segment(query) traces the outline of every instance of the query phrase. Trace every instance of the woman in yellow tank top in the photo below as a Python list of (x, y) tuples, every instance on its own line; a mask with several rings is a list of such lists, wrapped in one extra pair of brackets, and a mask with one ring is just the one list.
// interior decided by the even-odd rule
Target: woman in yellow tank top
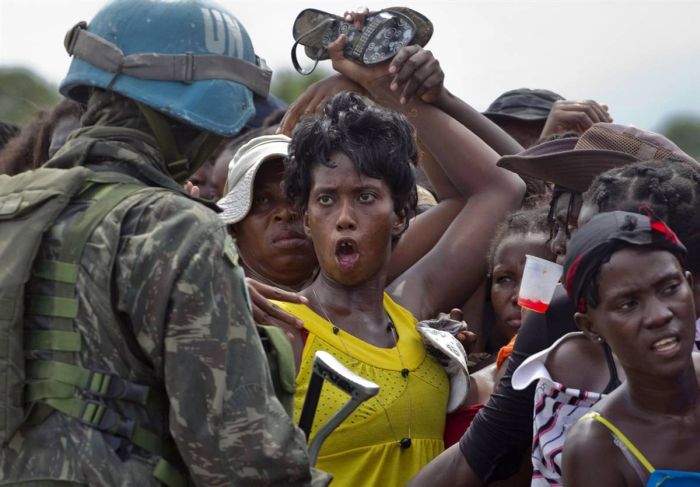
[[(390, 89), (388, 66), (362, 66), (342, 58), (343, 36), (328, 48), (334, 60), (334, 68), (362, 86), (378, 104), (407, 114), (428, 150), (441, 165), (447, 178), (434, 183), (446, 204), (428, 211), (423, 224), (449, 214), (452, 221), (436, 244), (428, 246), (400, 276), (389, 280), (392, 250), (402, 251), (399, 240), (413, 214), (416, 200), (414, 169), (418, 155), (411, 125), (404, 115), (368, 105), (359, 96), (345, 92), (335, 95), (318, 118), (303, 120), (294, 131), (286, 175), (286, 191), (303, 217), (305, 233), (312, 239), (321, 270), (312, 285), (301, 293), (308, 299), (308, 305), (277, 303), (304, 321), (306, 336), (297, 383), (295, 407), (297, 420), (308, 382), (312, 357), (317, 350), (328, 351), (352, 370), (381, 386), (379, 394), (359, 407), (323, 444), (317, 466), (335, 475), (333, 486), (401, 486), (443, 449), (442, 439), (449, 386), (446, 374), (436, 360), (426, 353), (414, 324), (458, 305), (479, 285), (486, 270), (485, 255), (496, 224), (521, 201), (525, 184), (515, 175), (496, 167), (497, 153), (447, 114), (417, 98), (402, 104)], [(324, 386), (310, 436), (348, 399), (340, 393)]]

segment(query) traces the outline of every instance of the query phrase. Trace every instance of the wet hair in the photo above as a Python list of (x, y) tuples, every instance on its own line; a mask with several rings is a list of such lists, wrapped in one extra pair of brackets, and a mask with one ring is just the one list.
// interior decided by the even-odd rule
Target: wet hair
[(0, 173), (12, 175), (39, 167), (49, 159), (49, 150), (53, 133), (57, 125), (66, 117), (74, 117), (79, 119), (83, 113), (83, 107), (75, 101), (65, 98), (51, 110), (42, 110), (35, 113), (29, 123), (21, 131), (18, 135), (9, 141), (0, 154)]
[(390, 189), (395, 211), (405, 216), (406, 222), (414, 215), (417, 201), (415, 177), (415, 167), (418, 155), (413, 128), (403, 115), (367, 104), (363, 98), (353, 93), (341, 92), (334, 96), (324, 108), (320, 116), (303, 119), (295, 129), (290, 146), (285, 175), (285, 190), (293, 205), (301, 212), (306, 209), (312, 184), (311, 172), (318, 163), (332, 168), (337, 165), (328, 159), (336, 152), (345, 154), (352, 162), (357, 172), (365, 176), (383, 180)]
[(491, 242), (488, 255), (488, 261), (489, 275), (493, 271), (495, 255), (496, 251), (503, 240), (513, 235), (542, 234), (546, 236), (549, 232), (548, 209), (544, 204), (540, 206), (526, 210), (521, 210), (511, 213), (497, 228), (494, 236)]

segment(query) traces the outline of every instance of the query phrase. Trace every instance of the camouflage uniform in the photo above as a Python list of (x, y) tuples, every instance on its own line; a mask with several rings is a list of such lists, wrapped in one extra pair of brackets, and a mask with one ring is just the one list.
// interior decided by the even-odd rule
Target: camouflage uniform
[[(168, 404), (150, 409), (115, 400), (111, 406), (175, 445), (193, 483), (202, 486), (239, 485), (324, 485), (329, 478), (309, 467), (303, 434), (295, 428), (273, 393), (266, 359), (250, 313), (247, 292), (234, 245), (214, 212), (183, 194), (182, 188), (166, 174), (162, 158), (132, 103), (104, 93), (94, 97), (83, 121), (87, 127), (74, 134), (48, 165), (61, 168), (79, 164), (126, 174), (153, 188), (127, 198), (110, 213), (90, 238), (81, 262), (78, 286), (80, 312), (75, 324), (83, 339), (83, 348), (73, 360), (82, 367), (112, 372), (123, 378), (167, 392)], [(25, 425), (0, 452), (0, 485), (22, 480), (61, 479), (73, 485), (118, 486), (159, 484), (151, 475), (156, 459), (136, 448), (122, 461), (110, 441), (115, 439), (62, 414), (54, 413), (38, 424)], [(64, 233), (80, 214), (81, 203), (72, 203), (46, 237), (39, 255), (54, 258)], [(27, 325), (37, 328), (47, 327), (40, 317), (33, 316)], [(46, 291), (38, 281), (30, 283), (29, 291)]]

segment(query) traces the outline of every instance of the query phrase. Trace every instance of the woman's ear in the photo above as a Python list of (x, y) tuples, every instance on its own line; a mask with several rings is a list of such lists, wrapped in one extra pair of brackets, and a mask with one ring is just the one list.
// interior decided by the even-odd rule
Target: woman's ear
[(602, 342), (603, 338), (594, 330), (594, 325), (590, 319), (588, 313), (576, 312), (574, 315), (574, 320), (577, 326), (582, 333), (590, 340), (597, 343)]
[(694, 296), (697, 300), (697, 296), (698, 297), (696, 293), (698, 292), (695, 288), (696, 285), (694, 276), (693, 275), (690, 271), (685, 271), (684, 273), (686, 280), (691, 288), (692, 289), (693, 289)]

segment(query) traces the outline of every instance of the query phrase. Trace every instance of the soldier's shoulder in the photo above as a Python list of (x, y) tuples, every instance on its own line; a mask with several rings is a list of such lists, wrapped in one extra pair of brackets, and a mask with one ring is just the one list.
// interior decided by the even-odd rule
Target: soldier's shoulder
[(140, 192), (140, 194), (135, 197), (141, 199), (132, 207), (137, 209), (146, 217), (154, 216), (162, 222), (172, 219), (180, 221), (187, 220), (193, 223), (209, 225), (219, 228), (224, 226), (216, 211), (203, 203), (180, 193), (171, 190), (159, 188), (148, 188)]

